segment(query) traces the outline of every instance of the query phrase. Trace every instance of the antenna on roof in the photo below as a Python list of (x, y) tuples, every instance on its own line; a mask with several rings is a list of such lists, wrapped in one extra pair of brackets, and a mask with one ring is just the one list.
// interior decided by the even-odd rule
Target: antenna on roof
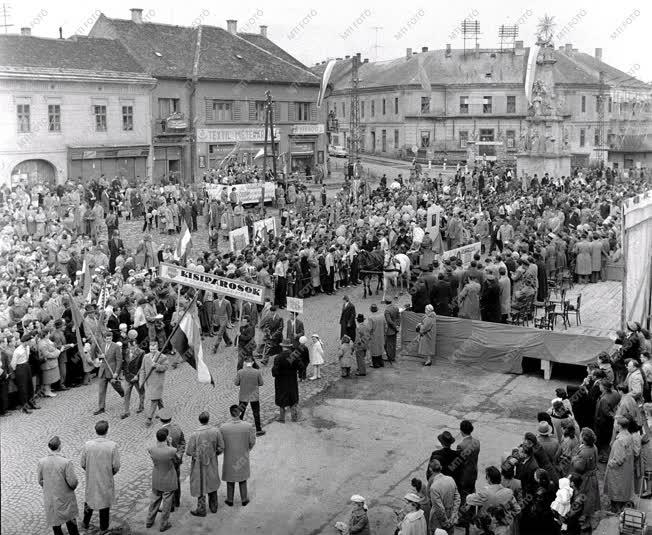
[(519, 29), (518, 25), (501, 25), (499, 28), (500, 48), (501, 54), (504, 50), (504, 45), (511, 45), (511, 50), (515, 49), (515, 43), (519, 33)]
[(383, 47), (382, 46), (378, 44), (378, 32), (384, 28), (379, 26), (375, 26), (371, 28), (375, 31), (375, 45), (371, 48), (374, 48), (375, 52), (375, 60), (378, 61), (378, 49)]
[(467, 40), (475, 40), (475, 48), (478, 49), (478, 37), (480, 34), (480, 26), (479, 21), (475, 20), (470, 20), (466, 19), (461, 22), (461, 29), (463, 37), (464, 47), (464, 57), (466, 54), (466, 44)]
[(6, 35), (8, 32), (8, 28), (15, 25), (8, 23), (8, 19), (10, 16), (11, 5), (4, 3), (0, 9), (0, 14), (3, 19), (3, 23), (0, 27), (4, 27)]

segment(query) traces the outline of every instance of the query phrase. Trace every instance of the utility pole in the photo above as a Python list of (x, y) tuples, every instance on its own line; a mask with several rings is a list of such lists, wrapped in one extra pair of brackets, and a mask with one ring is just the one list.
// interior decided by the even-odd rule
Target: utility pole
[(3, 24), (1, 25), (0, 26), (4, 28), (6, 35), (8, 32), (8, 28), (14, 25), (10, 23), (8, 23), (8, 19), (10, 16), (10, 11), (11, 7), (9, 4), (3, 3), (1, 9), (1, 14), (3, 18)]
[(263, 177), (266, 178), (267, 164), (267, 153), (268, 135), (271, 139), (272, 157), (272, 167), (274, 179), (276, 179), (277, 174), (276, 151), (274, 125), (274, 104), (272, 98), (271, 93), (268, 89), (265, 93), (266, 97), (265, 106), (265, 125), (264, 144), (263, 167)]
[(352, 56), (351, 83), (350, 121), (349, 124), (349, 160), (355, 165), (359, 156), (360, 128), (359, 83), (358, 66), (359, 68), (359, 56), (356, 54)]
[(375, 52), (375, 61), (378, 61), (378, 49), (383, 47), (382, 46), (378, 44), (378, 32), (384, 28), (379, 26), (375, 26), (371, 28), (375, 31), (375, 44), (373, 48), (374, 48)]
[(599, 71), (599, 82), (600, 86), (598, 98), (597, 114), (598, 116), (598, 149), (600, 151), (600, 157), (601, 167), (607, 159), (608, 152), (608, 147), (606, 146), (605, 133), (605, 107), (607, 98), (606, 93), (605, 75), (604, 71)]

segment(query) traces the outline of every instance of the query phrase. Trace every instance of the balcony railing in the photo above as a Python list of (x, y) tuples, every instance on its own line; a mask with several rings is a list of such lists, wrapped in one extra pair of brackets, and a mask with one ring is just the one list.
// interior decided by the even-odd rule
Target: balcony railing
[(187, 119), (182, 114), (177, 116), (165, 119), (155, 119), (153, 128), (155, 136), (166, 136), (185, 135), (190, 131)]

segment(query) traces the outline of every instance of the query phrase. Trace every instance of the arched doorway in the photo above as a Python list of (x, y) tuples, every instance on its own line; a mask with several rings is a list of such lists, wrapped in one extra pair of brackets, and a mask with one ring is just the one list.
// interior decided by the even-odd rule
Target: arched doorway
[(11, 185), (12, 187), (20, 183), (25, 183), (32, 185), (39, 183), (41, 184), (56, 185), (56, 169), (53, 164), (45, 160), (39, 159), (33, 159), (31, 160), (26, 160), (16, 165), (11, 174)]

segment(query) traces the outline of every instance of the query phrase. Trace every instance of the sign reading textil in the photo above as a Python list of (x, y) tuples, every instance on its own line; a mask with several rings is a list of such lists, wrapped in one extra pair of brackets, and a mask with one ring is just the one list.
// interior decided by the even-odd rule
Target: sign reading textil
[[(265, 138), (265, 132), (264, 128), (227, 128), (223, 129), (209, 128), (201, 128), (197, 130), (197, 142), (222, 143), (231, 143), (247, 141), (264, 142)], [(280, 139), (280, 131), (275, 128), (274, 134), (275, 141)]]
[(462, 260), (464, 267), (468, 267), (468, 266), (473, 259), (474, 254), (481, 252), (481, 242), (477, 242), (472, 244), (467, 245), (457, 248), (446, 251), (442, 254), (442, 259), (444, 260), (448, 258), (459, 258)]
[[(255, 183), (239, 184), (232, 186), (226, 186), (229, 194), (235, 186), (238, 200), (244, 204), (252, 204), (259, 203), (262, 191), (264, 187), (264, 202), (270, 202), (274, 200), (275, 196), (275, 184), (272, 182), (267, 182), (263, 183)], [(211, 199), (220, 199), (222, 190), (225, 185), (221, 184), (210, 184), (206, 183), (205, 188), (206, 192)]]
[(264, 287), (239, 280), (221, 277), (200, 271), (171, 264), (161, 263), (159, 276), (164, 280), (171, 282), (237, 298), (261, 304), (264, 303), (265, 291)]

